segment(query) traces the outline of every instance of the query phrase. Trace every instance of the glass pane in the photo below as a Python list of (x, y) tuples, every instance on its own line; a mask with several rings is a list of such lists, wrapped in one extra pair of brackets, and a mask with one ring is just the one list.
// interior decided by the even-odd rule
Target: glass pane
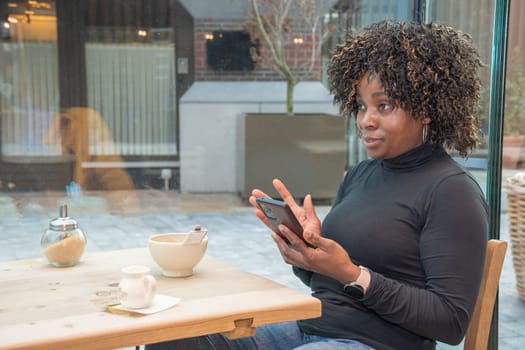
[(0, 83), (2, 87), (0, 95), (0, 105), (2, 109), (1, 132), (1, 144), (2, 155), (7, 157), (30, 156), (56, 156), (60, 154), (60, 145), (54, 140), (48, 140), (46, 132), (53, 124), (54, 117), (59, 111), (58, 80), (58, 60), (56, 40), (56, 18), (49, 16), (33, 16), (31, 25), (25, 21), (24, 16), (13, 13), (4, 24), (4, 38), (0, 52)]
[(520, 190), (522, 181), (517, 181), (515, 186), (509, 187), (505, 186), (510, 179), (520, 179), (525, 167), (524, 161), (525, 119), (520, 111), (525, 105), (525, 38), (521, 16), (525, 15), (525, 4), (521, 1), (510, 1), (510, 7), (506, 84), (503, 134), (502, 167), (502, 181), (504, 185), (502, 195), (501, 238), (509, 241), (510, 245), (504, 270), (507, 278), (503, 280), (500, 289), (500, 338), (499, 343), (501, 349), (517, 349), (523, 347), (523, 339), (521, 329), (525, 329), (525, 274), (525, 260), (523, 254), (525, 232), (521, 223), (523, 216), (522, 207), (523, 195)]
[[(522, 134), (520, 126), (525, 125), (521, 115), (516, 116), (517, 109), (521, 108), (525, 102), (523, 90), (518, 87), (523, 76), (523, 62), (524, 58), (523, 47), (519, 42), (525, 40), (522, 31), (519, 26), (519, 13), (525, 10), (524, 5), (520, 2), (511, 2), (511, 16), (509, 30), (508, 67), (506, 85), (506, 96), (504, 122), (504, 137), (502, 181), (519, 171), (520, 165), (519, 155), (520, 149), (519, 142), (513, 142)], [(488, 23), (493, 24), (493, 18), (494, 1), (434, 1), (429, 14), (431, 18), (459, 28), (472, 35), (483, 59), (487, 64), (483, 78), (485, 86), (482, 96), (482, 120), (488, 141), (488, 107), (491, 57), (492, 53), (492, 28)], [(503, 187), (502, 198), (500, 238), (510, 243), (501, 279), (499, 293), (499, 348), (504, 349), (517, 349), (521, 347), (519, 343), (520, 335), (517, 329), (523, 328), (523, 316), (525, 312), (525, 307), (518, 294), (515, 269), (511, 262), (513, 257), (512, 249), (516, 250), (516, 242), (510, 236), (509, 229), (516, 225), (509, 224), (509, 215), (507, 209), (510, 203)], [(486, 187), (486, 160), (488, 144), (484, 144), (466, 163), (482, 186)], [(451, 348), (440, 343), (440, 348), (445, 349)]]
[[(474, 1), (446, 1), (429, 1), (426, 11), (427, 20), (440, 22), (459, 29), (472, 36), (474, 43), (480, 54), (482, 60), (486, 65), (481, 71), (481, 77), (483, 83), (481, 101), (481, 109), (479, 116), (484, 134), (484, 141), (466, 162), (467, 167), (472, 170), (480, 181), (482, 188), (486, 189), (486, 173), (488, 150), (488, 120), (490, 85), (490, 69), (492, 54), (492, 31), (494, 0)], [(459, 159), (457, 160), (463, 163), (463, 160)]]

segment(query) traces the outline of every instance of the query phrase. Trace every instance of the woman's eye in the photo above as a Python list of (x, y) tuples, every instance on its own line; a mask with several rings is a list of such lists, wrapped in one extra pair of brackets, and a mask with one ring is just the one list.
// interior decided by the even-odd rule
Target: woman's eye
[(394, 106), (392, 104), (388, 103), (382, 103), (378, 105), (378, 110), (382, 112), (389, 111), (394, 109)]
[(358, 112), (362, 112), (366, 110), (366, 109), (365, 105), (361, 104), (357, 104), (357, 110)]

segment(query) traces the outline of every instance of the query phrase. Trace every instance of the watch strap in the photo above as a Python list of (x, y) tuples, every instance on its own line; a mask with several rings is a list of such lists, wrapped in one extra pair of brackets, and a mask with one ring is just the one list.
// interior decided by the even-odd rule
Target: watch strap
[(359, 265), (360, 271), (360, 273), (358, 277), (355, 281), (345, 284), (344, 288), (346, 290), (348, 286), (359, 286), (362, 291), (363, 291), (363, 295), (366, 295), (366, 293), (369, 287), (371, 279), (371, 276), (369, 271), (366, 267), (360, 266)]
[(369, 270), (365, 267), (361, 266), (359, 266), (360, 270), (361, 270), (357, 280), (351, 283), (356, 284), (362, 287), (365, 295), (370, 285), (371, 277)]

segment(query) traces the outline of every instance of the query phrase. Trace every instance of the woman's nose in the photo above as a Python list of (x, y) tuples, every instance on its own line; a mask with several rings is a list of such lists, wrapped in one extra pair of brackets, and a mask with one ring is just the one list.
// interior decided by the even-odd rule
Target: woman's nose
[(373, 128), (377, 126), (377, 118), (375, 114), (372, 109), (368, 109), (364, 111), (363, 111), (358, 115), (357, 122), (359, 128), (362, 129)]

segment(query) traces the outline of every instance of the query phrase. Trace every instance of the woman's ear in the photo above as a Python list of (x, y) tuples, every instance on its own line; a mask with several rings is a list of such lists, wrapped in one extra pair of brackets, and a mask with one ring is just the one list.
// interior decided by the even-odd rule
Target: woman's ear
[(423, 125), (427, 125), (431, 123), (431, 119), (430, 117), (426, 117), (422, 119), (422, 123)]

